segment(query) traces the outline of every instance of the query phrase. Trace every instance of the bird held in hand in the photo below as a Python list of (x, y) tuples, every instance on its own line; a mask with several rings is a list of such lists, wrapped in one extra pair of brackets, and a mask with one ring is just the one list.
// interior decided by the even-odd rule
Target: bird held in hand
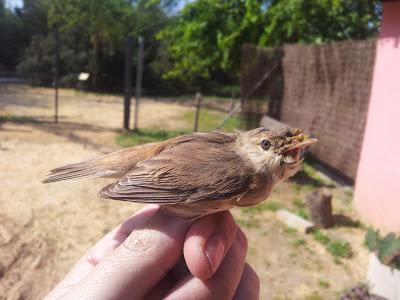
[(300, 168), (303, 150), (318, 140), (306, 136), (301, 129), (279, 128), (271, 130), (264, 127), (241, 133), (197, 133), (179, 136), (162, 142), (146, 144), (121, 150), (90, 160), (54, 169), (43, 182), (47, 183), (69, 179), (103, 177), (117, 178), (119, 180), (102, 188), (99, 193), (102, 198), (144, 203), (156, 203), (162, 205), (171, 212), (184, 216), (195, 217), (229, 209), (235, 206), (248, 206), (256, 204), (266, 199), (276, 183), (283, 179), (294, 175)]

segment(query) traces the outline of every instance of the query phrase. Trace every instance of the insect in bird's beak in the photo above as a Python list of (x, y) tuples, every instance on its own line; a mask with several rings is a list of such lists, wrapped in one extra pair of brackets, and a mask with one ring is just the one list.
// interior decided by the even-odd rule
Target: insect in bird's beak
[(282, 154), (284, 162), (290, 164), (299, 162), (302, 158), (302, 154), (307, 147), (317, 142), (319, 140), (312, 138), (305, 134), (303, 132), (301, 129), (293, 129), (294, 136), (290, 137), (288, 143), (282, 146), (279, 150), (280, 154)]

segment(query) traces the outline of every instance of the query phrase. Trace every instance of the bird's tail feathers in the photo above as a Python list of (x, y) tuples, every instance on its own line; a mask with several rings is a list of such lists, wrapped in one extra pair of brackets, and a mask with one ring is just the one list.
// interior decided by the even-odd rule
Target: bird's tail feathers
[(47, 177), (41, 182), (48, 183), (72, 179), (80, 179), (102, 177), (112, 177), (116, 176), (120, 172), (115, 170), (107, 170), (101, 166), (93, 166), (92, 161), (85, 161), (80, 163), (70, 164), (51, 170)]
[(116, 178), (121, 177), (125, 174), (139, 162), (144, 160), (160, 152), (163, 148), (163, 142), (159, 143), (150, 143), (120, 150), (100, 157), (78, 163), (70, 164), (51, 170), (47, 177), (41, 182), (48, 183), (64, 180), (103, 177), (111, 177)]

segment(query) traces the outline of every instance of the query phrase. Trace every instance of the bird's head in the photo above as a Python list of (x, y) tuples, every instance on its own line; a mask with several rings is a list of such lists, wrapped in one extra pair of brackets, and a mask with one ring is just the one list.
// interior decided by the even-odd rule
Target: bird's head
[(303, 160), (304, 149), (317, 142), (317, 139), (310, 137), (303, 133), (303, 129), (283, 127), (271, 129), (261, 127), (242, 134), (240, 138), (241, 149), (258, 170), (267, 170), (269, 173), (279, 177), (279, 179), (286, 178), (294, 175), (300, 169), (300, 165)]

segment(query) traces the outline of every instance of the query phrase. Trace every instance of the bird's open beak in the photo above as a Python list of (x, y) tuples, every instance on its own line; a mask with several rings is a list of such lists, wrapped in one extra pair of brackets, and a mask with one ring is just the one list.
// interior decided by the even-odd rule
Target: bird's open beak
[(302, 130), (298, 129), (296, 129), (293, 131), (295, 135), (289, 139), (292, 139), (289, 143), (281, 147), (280, 152), (284, 157), (284, 161), (287, 163), (293, 163), (298, 162), (301, 158), (301, 154), (302, 150), (318, 141), (317, 139), (309, 137), (308, 135), (304, 134)]
[(283, 147), (282, 148), (281, 153), (286, 153), (295, 149), (301, 148), (305, 148), (317, 142), (318, 140), (314, 138), (305, 137), (302, 141), (294, 141), (291, 143)]

